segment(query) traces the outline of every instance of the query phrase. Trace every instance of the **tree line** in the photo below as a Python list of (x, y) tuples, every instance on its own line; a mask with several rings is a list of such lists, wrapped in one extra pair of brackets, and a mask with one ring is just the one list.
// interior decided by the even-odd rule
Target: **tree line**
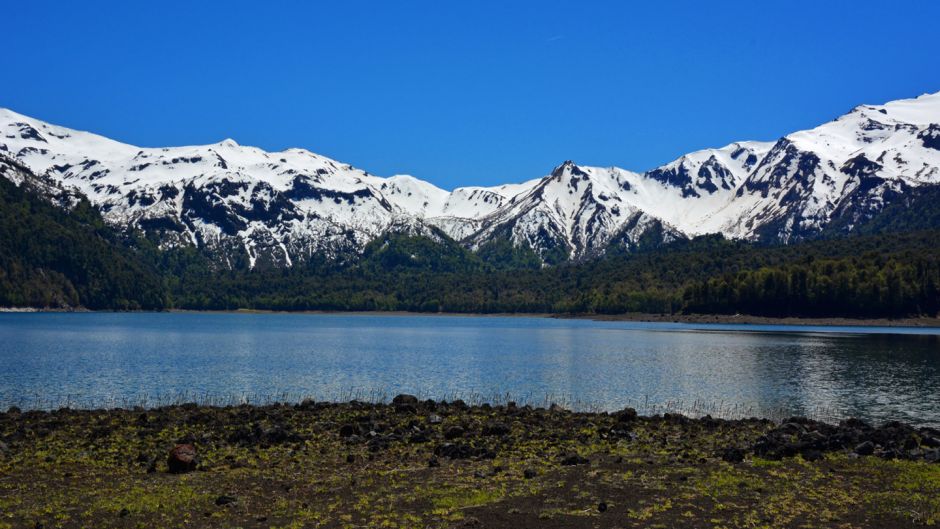
[[(82, 198), (68, 211), (33, 193), (27, 185), (16, 186), (0, 174), (0, 306), (65, 307), (124, 310), (213, 309), (319, 310), (514, 313), (735, 313), (772, 316), (814, 316), (887, 317), (937, 315), (940, 306), (940, 231), (933, 229), (870, 234), (789, 245), (757, 245), (710, 235), (626, 254), (613, 252), (599, 259), (542, 268), (536, 253), (501, 239), (472, 252), (440, 232), (432, 239), (391, 233), (369, 244), (358, 259), (342, 264), (314, 260), (285, 269), (225, 270), (194, 246), (163, 250), (143, 233), (122, 234), (107, 226), (96, 209)], [(893, 224), (906, 222), (900, 214), (890, 216)]]

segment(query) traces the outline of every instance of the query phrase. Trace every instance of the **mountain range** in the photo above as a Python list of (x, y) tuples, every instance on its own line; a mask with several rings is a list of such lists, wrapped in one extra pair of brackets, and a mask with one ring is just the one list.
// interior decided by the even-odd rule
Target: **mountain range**
[[(691, 153), (647, 172), (583, 166), (567, 160), (543, 177), (494, 187), (463, 187), (448, 191), (408, 175), (381, 177), (303, 149), (268, 152), (229, 140), (203, 146), (143, 148), (48, 123), (0, 108), (0, 159), (35, 173), (48, 196), (67, 209), (85, 195), (109, 224), (123, 230), (138, 229), (151, 235), (163, 247), (194, 245), (229, 268), (285, 267), (312, 259), (343, 260), (355, 258), (370, 243), (391, 232), (453, 240), (474, 251), (499, 243), (531, 249), (545, 265), (596, 257), (616, 249), (626, 252), (714, 232), (733, 239), (787, 243), (852, 231), (904, 197), (940, 186), (940, 92), (878, 105), (862, 105), (814, 129), (792, 133), (773, 142), (744, 141)], [(5, 171), (5, 177), (14, 181), (24, 171)]]

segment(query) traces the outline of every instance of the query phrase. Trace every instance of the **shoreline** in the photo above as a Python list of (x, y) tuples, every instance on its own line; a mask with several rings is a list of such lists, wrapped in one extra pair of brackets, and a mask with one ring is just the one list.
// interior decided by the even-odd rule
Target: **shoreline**
[(258, 309), (212, 310), (172, 309), (164, 311), (133, 311), (91, 310), (83, 308), (61, 309), (26, 307), (0, 307), (0, 313), (131, 313), (220, 314), (255, 314), (389, 316), (468, 317), (583, 319), (596, 321), (698, 324), (774, 325), (835, 327), (844, 326), (879, 327), (940, 328), (940, 317), (868, 318), (826, 317), (771, 317), (742, 314), (729, 315), (719, 314), (663, 314), (641, 313), (608, 314), (586, 313), (530, 313), (526, 312), (512, 313), (380, 311), (348, 311), (314, 310), (289, 311)]
[(747, 315), (687, 314), (661, 314), (627, 313), (611, 315), (588, 314), (582, 315), (566, 315), (561, 317), (576, 319), (589, 319), (597, 321), (627, 321), (661, 323), (720, 324), (761, 325), (827, 326), (862, 326), (885, 327), (940, 328), (940, 317), (874, 318), (816, 317), (809, 318), (797, 317), (770, 317)]
[(631, 407), (612, 413), (578, 413), (555, 407), (468, 405), (461, 401), (433, 401), (400, 394), (390, 404), (302, 402), (292, 405), (210, 407), (186, 404), (143, 410), (0, 411), (0, 504), (4, 511), (0, 527), (129, 527), (151, 525), (166, 527), (425, 527), (443, 529), (511, 529), (521, 527), (604, 529), (656, 527), (753, 527), (752, 520), (766, 520), (762, 527), (798, 528), (805, 527), (910, 528), (940, 522), (940, 497), (935, 495), (940, 477), (940, 430), (892, 422), (875, 426), (853, 418), (834, 425), (793, 416), (780, 423), (757, 419), (693, 419), (680, 415), (639, 416)]

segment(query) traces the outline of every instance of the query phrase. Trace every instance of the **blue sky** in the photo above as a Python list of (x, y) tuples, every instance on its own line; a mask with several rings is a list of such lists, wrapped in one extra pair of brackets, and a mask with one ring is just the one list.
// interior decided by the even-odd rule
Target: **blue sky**
[(690, 151), (745, 139), (770, 140), (833, 118), (860, 103), (878, 103), (940, 90), (939, 2), (643, 2), (274, 2), (47, 2), (35, 0), (4, 8), (3, 40), (6, 48), (0, 74), (0, 105), (48, 121), (147, 146), (211, 143), (229, 137), (270, 150), (301, 146), (383, 176), (407, 172), (446, 188), (520, 181), (545, 174), (563, 160), (644, 171)]

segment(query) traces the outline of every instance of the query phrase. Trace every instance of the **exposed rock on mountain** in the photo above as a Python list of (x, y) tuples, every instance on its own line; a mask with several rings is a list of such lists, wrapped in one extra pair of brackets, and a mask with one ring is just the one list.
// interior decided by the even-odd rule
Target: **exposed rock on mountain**
[(111, 225), (155, 233), (164, 246), (195, 244), (227, 266), (290, 266), (314, 257), (343, 261), (360, 254), (369, 242), (390, 232), (449, 237), (475, 251), (498, 239), (533, 250), (545, 264), (594, 257), (613, 247), (627, 251), (706, 233), (720, 233), (728, 237), (789, 242), (816, 237), (833, 225), (845, 234), (876, 216), (887, 206), (914, 190), (940, 185), (940, 97), (940, 93), (875, 106), (861, 105), (835, 120), (811, 130), (794, 133), (773, 142), (736, 142), (722, 148), (697, 151), (642, 174), (617, 168), (586, 167), (567, 161), (542, 178), (496, 187), (464, 187), (449, 192), (405, 174), (383, 178), (302, 149), (268, 152), (227, 140), (211, 145), (168, 148), (141, 148), (53, 125), (0, 108), (0, 154), (40, 175), (35, 184), (48, 187), (46, 195), (65, 207), (80, 194), (86, 195)]

